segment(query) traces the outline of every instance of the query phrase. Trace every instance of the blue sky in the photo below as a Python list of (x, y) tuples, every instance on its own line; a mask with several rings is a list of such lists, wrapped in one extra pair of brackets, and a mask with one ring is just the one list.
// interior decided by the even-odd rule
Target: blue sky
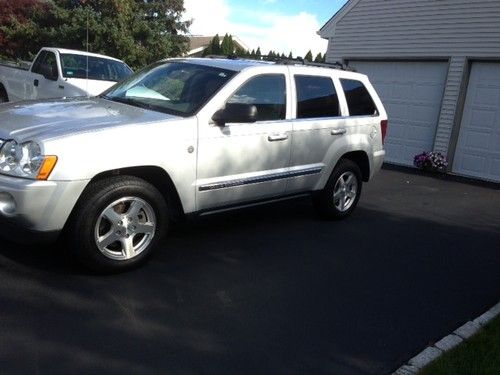
[(237, 36), (251, 49), (261, 47), (263, 53), (267, 53), (270, 49), (287, 54), (292, 51), (294, 55), (303, 56), (310, 48), (314, 54), (319, 52), (324, 53), (327, 47), (327, 42), (315, 34), (333, 14), (345, 4), (346, 0), (201, 0), (184, 0), (186, 11), (186, 19), (192, 19), (193, 23), (190, 30), (193, 35), (211, 35), (229, 33)]
[(242, 0), (228, 0), (227, 2), (235, 12), (231, 17), (235, 22), (252, 22), (251, 16), (247, 16), (246, 11), (251, 10), (264, 13), (269, 12), (292, 16), (303, 12), (307, 12), (316, 16), (320, 24), (326, 23), (331, 17), (345, 2), (345, 0), (258, 0), (254, 1)]

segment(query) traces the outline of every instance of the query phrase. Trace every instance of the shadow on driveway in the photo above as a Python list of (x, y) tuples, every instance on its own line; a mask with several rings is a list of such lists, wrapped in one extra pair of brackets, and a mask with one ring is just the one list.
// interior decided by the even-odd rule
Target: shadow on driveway
[(384, 170), (375, 181), (367, 185), (360, 206), (350, 219), (340, 222), (318, 221), (308, 200), (287, 202), (202, 218), (176, 229), (163, 249), (147, 265), (130, 273), (105, 277), (89, 275), (60, 255), (65, 249), (26, 247), (2, 242), (0, 255), (0, 367), (3, 373), (91, 373), (164, 373), (181, 374), (202, 373), (253, 374), (257, 373), (372, 374), (389, 373), (425, 347), (498, 302), (500, 295), (500, 236), (498, 191)]

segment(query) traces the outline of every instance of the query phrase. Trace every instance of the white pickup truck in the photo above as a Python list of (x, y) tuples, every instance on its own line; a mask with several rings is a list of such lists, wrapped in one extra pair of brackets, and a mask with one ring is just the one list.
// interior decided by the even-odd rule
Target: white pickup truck
[(26, 63), (14, 63), (0, 62), (0, 103), (12, 101), (82, 96), (95, 96), (132, 74), (132, 71), (123, 61), (107, 56), (74, 50), (55, 48), (42, 48), (38, 53), (32, 64)]

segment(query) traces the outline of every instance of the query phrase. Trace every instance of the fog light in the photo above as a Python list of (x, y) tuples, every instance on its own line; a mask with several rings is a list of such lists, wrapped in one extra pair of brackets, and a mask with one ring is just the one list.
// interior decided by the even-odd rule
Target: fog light
[(16, 210), (16, 203), (14, 197), (10, 194), (6, 192), (0, 192), (0, 214), (4, 215), (5, 216), (12, 216), (15, 214)]

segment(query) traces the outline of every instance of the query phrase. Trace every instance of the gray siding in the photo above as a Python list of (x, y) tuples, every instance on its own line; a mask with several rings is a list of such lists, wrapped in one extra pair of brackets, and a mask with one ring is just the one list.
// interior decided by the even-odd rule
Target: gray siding
[(337, 61), (343, 58), (386, 57), (444, 57), (458, 55), (480, 57), (500, 57), (500, 0), (360, 0), (346, 15), (337, 21), (332, 19), (334, 35), (323, 35), (330, 40), (327, 56), (328, 61)]

